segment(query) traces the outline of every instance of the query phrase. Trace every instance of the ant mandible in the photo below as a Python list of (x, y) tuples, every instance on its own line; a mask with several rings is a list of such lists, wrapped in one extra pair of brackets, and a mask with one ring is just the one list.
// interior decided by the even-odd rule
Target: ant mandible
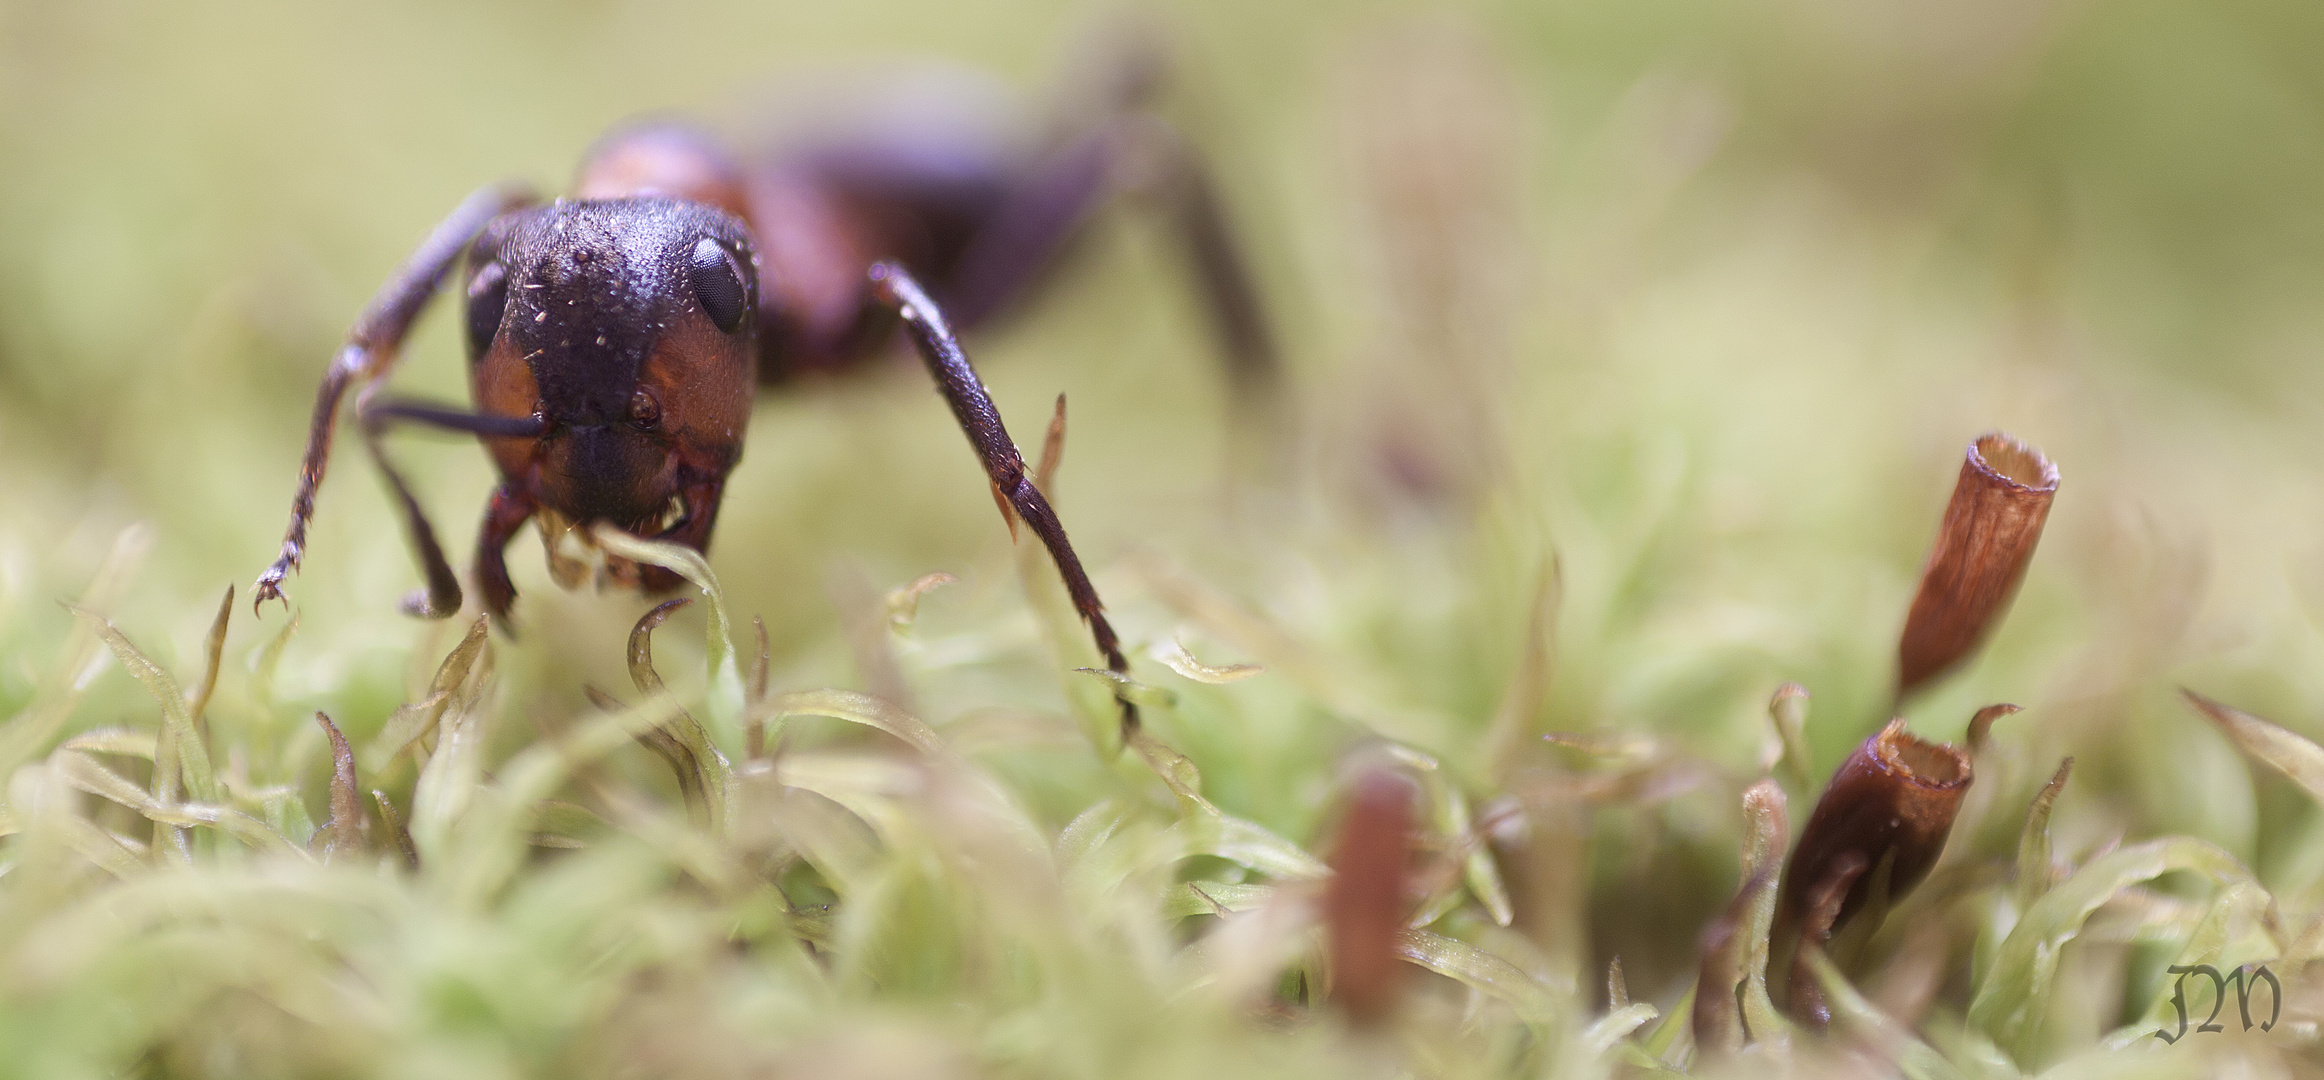
[[(1034, 160), (933, 145), (925, 133), (864, 132), (779, 146), (739, 164), (706, 135), (666, 122), (615, 130), (584, 158), (572, 198), (541, 204), (519, 188), (490, 186), (465, 200), (370, 302), (320, 385), (281, 557), (256, 581), (254, 606), (281, 598), (281, 580), (299, 565), (342, 400), (352, 387), (364, 446), (387, 479), (427, 584), (403, 605), (420, 617), (447, 618), (462, 607), (462, 588), (416, 498), (384, 454), (379, 437), (391, 423), (415, 424), (480, 437), (501, 474), (483, 518), (474, 569), (484, 608), (505, 626), (515, 595), (503, 553), (520, 526), (535, 518), (553, 554), (558, 537), (599, 522), (704, 552), (750, 416), (754, 384), (776, 386), (803, 372), (841, 370), (880, 350), (900, 323), (1004, 500), (1045, 545), (1110, 669), (1128, 669), (1119, 640), (1055, 513), (1033, 480), (956, 335), (1027, 292), (1096, 207), (1131, 182), (1157, 197), (1185, 243), (1221, 344), (1232, 399), (1245, 407), (1270, 395), (1279, 369), (1275, 349), (1200, 162), (1172, 129), (1125, 98), (1074, 137)], [(408, 329), (462, 257), (473, 411), (381, 395)], [(606, 575), (653, 592), (679, 586), (675, 572), (606, 556)]]

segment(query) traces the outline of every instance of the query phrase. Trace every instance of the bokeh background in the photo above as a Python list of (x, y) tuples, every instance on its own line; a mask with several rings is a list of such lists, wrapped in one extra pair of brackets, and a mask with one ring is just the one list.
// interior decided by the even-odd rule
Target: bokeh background
[[(2316, 810), (2283, 780), (2257, 775), (2174, 695), (2184, 683), (2315, 735), (2324, 725), (2324, 65), (2324, 7), (2300, 2), (1768, 0), (1427, 5), (1192, 2), (1135, 14), (1078, 4), (0, 3), (0, 716), (30, 700), (71, 620), (54, 601), (79, 595), (131, 524), (142, 567), (108, 602), (112, 617), (166, 664), (189, 669), (222, 589), (246, 586), (277, 548), (316, 380), (356, 310), (441, 215), (478, 184), (515, 177), (554, 191), (599, 131), (637, 113), (682, 110), (746, 138), (865, 73), (934, 63), (989, 73), (1037, 121), (1124, 24), (1167, 41), (1174, 74), (1157, 107), (1210, 156), (1294, 368), (1296, 421), (1275, 472), (1237, 479), (1210, 342), (1168, 235), (1134, 213), (1107, 214), (1036, 303), (969, 344), (1005, 412), (1028, 441), (1060, 391), (1074, 420), (1059, 495), (1066, 520), (1135, 645), (1185, 639), (1207, 661), (1248, 659), (1251, 646), (1193, 624), (1156, 585), (1167, 565), (1280, 626), (1317, 666), (1228, 688), (1194, 688), (1160, 730), (1203, 765), (1220, 804), (1302, 839), (1322, 820), (1340, 754), (1375, 731), (1426, 747), (1471, 779), (1548, 752), (1486, 739), (1525, 643), (1529, 604), (1553, 580), (1555, 663), (1534, 730), (1616, 729), (1680, 741), (1717, 775), (1667, 806), (1602, 815), (1591, 877), (1593, 951), (1626, 956), (1642, 999), (1686, 976), (1696, 928), (1733, 886), (1734, 787), (1757, 772), (1767, 695), (1786, 679), (1809, 687), (1819, 771), (1886, 718), (1895, 634), (1965, 444), (1998, 427), (2044, 448), (2065, 481), (2017, 609), (1975, 664), (1908, 708), (1917, 731), (1952, 739), (1978, 704), (2025, 704), (2001, 735), (2016, 765), (1979, 786), (2017, 807), (2062, 754), (2079, 760), (2057, 815), (2061, 850), (2172, 832), (2207, 837), (2252, 864), (2283, 898), (2310, 897), (2324, 873)], [(1007, 719), (1060, 711), (984, 482), (924, 376), (905, 360), (763, 400), (711, 554), (738, 611), (766, 616), (781, 686), (865, 684), (850, 636), (885, 590), (937, 569), (964, 580), (928, 597), (908, 669), (923, 713), (979, 737), (1050, 825), (1070, 819), (1103, 769), (1067, 726)], [(392, 610), (416, 578), (377, 481), (344, 439), (321, 504), (273, 706), (312, 783), (325, 765), (312, 707), (371, 732), (451, 639)], [(552, 724), (616, 658), (639, 599), (558, 593), (527, 534), (511, 549), (530, 635), (508, 664), (521, 708)], [(490, 475), (475, 447), (419, 435), (396, 444), (443, 529), (464, 552)], [(408, 351), (400, 386), (462, 397), (456, 323), (438, 309)], [(70, 726), (150, 721), (151, 703), (115, 670)], [(285, 616), (234, 623), (228, 656), (250, 655)], [(2112, 1026), (2124, 1006), (2097, 990), (2087, 1025)]]

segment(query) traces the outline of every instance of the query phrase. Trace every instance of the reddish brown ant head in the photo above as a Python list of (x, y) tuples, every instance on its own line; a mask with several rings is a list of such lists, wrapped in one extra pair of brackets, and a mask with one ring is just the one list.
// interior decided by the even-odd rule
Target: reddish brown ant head
[(473, 386), (482, 412), (504, 416), (537, 415), (546, 426), (538, 436), (490, 439), (505, 476), (531, 490), (539, 505), (577, 523), (604, 520), (638, 533), (659, 533), (673, 511), (686, 516), (716, 508), (676, 505), (683, 491), (721, 479), (738, 457), (755, 385), (755, 252), (743, 223), (707, 205), (664, 198), (625, 198), (556, 203), (507, 215), (481, 237), (472, 250), (466, 287)]

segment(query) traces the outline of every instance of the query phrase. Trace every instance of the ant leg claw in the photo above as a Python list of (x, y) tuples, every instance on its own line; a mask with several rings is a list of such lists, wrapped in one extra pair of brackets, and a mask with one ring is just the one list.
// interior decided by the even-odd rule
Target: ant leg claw
[(433, 603), (430, 590), (424, 586), (410, 591), (399, 601), (399, 609), (404, 615), (420, 619), (437, 620), (448, 618), (458, 613), (460, 605), (456, 602), (448, 608)]
[(294, 555), (287, 553), (259, 576), (252, 589), (252, 603), (253, 617), (261, 617), (264, 604), (269, 600), (281, 602), (287, 611), (290, 605), (281, 592), (280, 585), (289, 572), (297, 568), (297, 561)]

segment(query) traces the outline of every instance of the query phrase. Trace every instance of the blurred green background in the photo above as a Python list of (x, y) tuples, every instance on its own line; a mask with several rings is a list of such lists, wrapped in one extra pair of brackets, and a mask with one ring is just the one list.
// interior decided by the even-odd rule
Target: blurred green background
[[(2305, 2), (1531, 1), (1493, 6), (1193, 2), (1144, 13), (1177, 57), (1161, 106), (1212, 158), (1296, 369), (1300, 422), (1289, 476), (1230, 495), (1219, 380), (1169, 237), (1133, 214), (1109, 215), (1037, 304), (969, 344), (1022, 439), (1064, 391), (1075, 421), (1059, 495), (1065, 518), (1135, 644), (1166, 642), (1182, 625), (1129, 565), (1162, 558), (1276, 621), (1359, 683), (1363, 700), (1471, 777), (1493, 771), (1483, 738), (1523, 640), (1527, 601), (1553, 555), (1563, 582), (1544, 731), (1612, 727), (1674, 736), (1739, 779), (1754, 773), (1765, 699), (1785, 679), (1816, 694), (1809, 733), (1826, 768), (1884, 717), (1895, 633), (1965, 444), (1998, 426), (2044, 448), (2065, 482), (2016, 611), (1979, 662), (1910, 709), (1918, 730), (1948, 738), (1987, 700), (2028, 705), (2003, 731), (2023, 767), (1990, 784), (2016, 806), (2063, 753), (2082, 761), (2058, 814), (2062, 849), (2170, 831), (2215, 839), (2295, 896), (2324, 878), (2312, 807), (2244, 762), (2172, 696), (2182, 681), (2310, 733), (2324, 731), (2324, 407), (2324, 7)], [(599, 131), (641, 111), (688, 110), (745, 133), (804, 86), (867, 65), (954, 63), (994, 73), (1037, 110), (1118, 12), (1070, 4), (0, 3), (0, 716), (27, 701), (70, 619), (53, 601), (78, 594), (125, 525), (148, 523), (151, 554), (111, 613), (145, 647), (186, 671), (223, 587), (245, 588), (277, 548), (315, 382), (358, 307), (443, 213), (476, 185), (513, 176), (553, 190)], [(929, 651), (912, 659), (923, 711), (938, 725), (998, 704), (1057, 710), (982, 478), (924, 376), (899, 363), (762, 402), (711, 553), (739, 612), (766, 615), (783, 686), (859, 683), (844, 631), (856, 600), (941, 568), (966, 580), (927, 601)], [(282, 669), (282, 715), (320, 706), (369, 732), (449, 639), (392, 611), (416, 577), (368, 466), (343, 438), (294, 603), (304, 614)], [(1625, 945), (1655, 978), (1683, 971), (1695, 926), (1731, 883), (1732, 785), (1692, 796), (1668, 844), (1600, 848), (1601, 952)], [(1194, 705), (1164, 729), (1207, 770), (1221, 804), (1306, 839), (1352, 717), (1254, 681), (1232, 732), (1205, 728)], [(511, 548), (543, 700), (577, 701), (569, 674), (611, 664), (642, 600), (555, 591), (528, 535)], [(418, 436), (396, 444), (457, 551), (465, 551), (490, 473), (475, 447)], [(401, 386), (461, 397), (455, 321), (436, 313), (408, 353)], [(1096, 768), (1072, 747), (1010, 764), (1054, 825), (1080, 808), (1058, 770)], [(74, 727), (146, 717), (151, 705), (116, 672)], [(1640, 879), (1665, 882), (1669, 910), (1616, 902)], [(228, 654), (242, 657), (281, 623), (236, 621)]]

